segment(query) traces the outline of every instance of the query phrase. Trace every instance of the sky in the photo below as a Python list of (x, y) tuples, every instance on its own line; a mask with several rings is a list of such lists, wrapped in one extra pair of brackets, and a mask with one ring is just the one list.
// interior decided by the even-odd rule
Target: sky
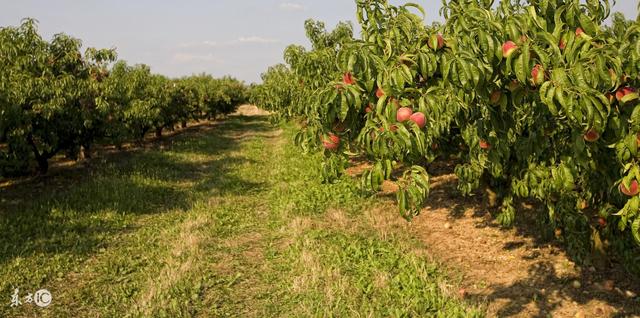
[[(38, 19), (40, 34), (46, 39), (57, 33), (65, 33), (82, 40), (85, 47), (116, 48), (119, 57), (131, 64), (143, 63), (151, 66), (152, 71), (172, 77), (177, 77), (204, 72), (218, 76), (231, 75), (248, 83), (260, 81), (260, 74), (270, 66), (282, 62), (284, 49), (290, 44), (309, 45), (304, 32), (304, 20), (311, 18), (325, 22), (330, 29), (340, 21), (355, 21), (355, 1), (351, 0), (186, 0), (180, 1), (158, 0), (113, 0), (109, 1), (87, 0), (0, 0), (0, 26), (18, 25), (23, 18), (28, 17)], [(439, 20), (440, 0), (413, 0), (427, 9), (426, 23)], [(623, 12), (629, 19), (637, 16), (637, 0), (618, 0), (613, 10)], [(391, 0), (392, 4), (401, 4), (407, 1)]]

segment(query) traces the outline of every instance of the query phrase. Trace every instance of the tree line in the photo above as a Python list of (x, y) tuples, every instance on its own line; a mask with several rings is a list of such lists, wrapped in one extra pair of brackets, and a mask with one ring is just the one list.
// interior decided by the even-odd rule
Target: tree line
[(36, 20), (24, 19), (20, 26), (0, 27), (0, 176), (14, 176), (29, 173), (36, 169), (40, 173), (47, 173), (50, 159), (60, 153), (74, 159), (80, 156), (90, 156), (92, 147), (97, 143), (121, 145), (126, 142), (142, 140), (146, 134), (152, 132), (160, 137), (164, 129), (173, 129), (178, 125), (185, 127), (190, 120), (208, 120), (233, 112), (237, 106), (245, 101), (247, 89), (243, 82), (231, 77), (215, 78), (211, 75), (203, 74), (174, 79), (152, 72), (149, 66), (143, 64), (131, 65), (118, 59), (115, 49), (102, 49), (88, 48), (82, 53), (82, 41), (62, 33), (56, 35), (48, 42), (38, 32)]

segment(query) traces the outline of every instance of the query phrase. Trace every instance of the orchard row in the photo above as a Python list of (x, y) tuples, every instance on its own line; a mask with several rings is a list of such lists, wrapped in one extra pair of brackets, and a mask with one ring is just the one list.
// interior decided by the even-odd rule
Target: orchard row
[(189, 120), (212, 119), (219, 115), (231, 113), (245, 98), (245, 85), (232, 78), (216, 79), (206, 74), (178, 79), (172, 79), (152, 73), (147, 65), (130, 66), (123, 61), (116, 61), (116, 51), (108, 49), (99, 50), (90, 48), (81, 54), (81, 41), (63, 34), (56, 34), (50, 42), (39, 36), (34, 20), (26, 20), (18, 27), (0, 27), (0, 177), (27, 173), (36, 165), (40, 172), (47, 172), (49, 159), (61, 152), (72, 158), (89, 153), (94, 143), (106, 143), (120, 145), (125, 142), (141, 140), (149, 131), (161, 136), (163, 129), (172, 129), (180, 123), (184, 127)]
[(343, 172), (351, 156), (365, 156), (372, 166), (362, 177), (363, 188), (373, 192), (379, 190), (384, 180), (395, 180), (400, 187), (397, 198), (401, 213), (409, 219), (419, 212), (429, 194), (429, 165), (436, 160), (455, 160), (459, 191), (466, 195), (474, 195), (482, 187), (499, 200), (498, 221), (506, 225), (513, 224), (518, 203), (524, 200), (540, 202), (539, 221), (550, 235), (562, 240), (578, 260), (589, 262), (598, 255), (613, 254), (624, 260), (631, 270), (640, 274), (639, 258), (640, 224), (638, 184), (640, 180), (640, 109), (637, 89), (640, 85), (640, 21), (627, 20), (620, 14), (614, 14), (610, 26), (603, 23), (611, 14), (610, 2), (603, 0), (532, 0), (528, 1), (446, 0), (441, 13), (445, 20), (442, 24), (424, 25), (424, 8), (414, 4), (395, 7), (382, 0), (357, 0), (357, 20), (362, 30), (359, 38), (354, 38), (351, 25), (342, 23), (328, 33), (322, 23), (309, 20), (305, 27), (313, 49), (290, 45), (285, 52), (286, 65), (273, 66), (263, 76), (263, 84), (252, 91), (255, 102), (275, 112), (280, 119), (304, 119), (295, 142), (308, 151), (322, 150), (326, 158), (323, 170), (327, 181), (333, 181)]

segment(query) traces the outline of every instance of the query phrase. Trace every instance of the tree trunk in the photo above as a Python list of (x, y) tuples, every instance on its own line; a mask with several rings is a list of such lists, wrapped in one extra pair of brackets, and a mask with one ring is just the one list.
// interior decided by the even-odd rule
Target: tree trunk
[(39, 173), (43, 175), (47, 173), (49, 167), (47, 158), (43, 156), (37, 156), (38, 170)]
[(182, 121), (181, 126), (181, 128), (187, 128), (187, 121)]
[(155, 136), (158, 138), (162, 137), (162, 132), (163, 128), (161, 127), (157, 128), (156, 127)]
[(49, 157), (46, 153), (42, 154), (39, 152), (34, 140), (33, 139), (33, 135), (30, 133), (27, 137), (27, 141), (31, 146), (35, 157), (38, 164), (38, 172), (41, 174), (46, 174), (48, 171), (48, 157)]
[(79, 158), (82, 160), (86, 159), (90, 159), (92, 157), (91, 152), (91, 146), (90, 144), (86, 144), (81, 146), (80, 151)]
[(80, 146), (76, 157), (75, 160), (76, 162), (85, 160), (86, 159), (85, 154), (84, 147), (82, 146)]
[(147, 132), (148, 132), (150, 128), (144, 128), (141, 132), (140, 137), (138, 141), (141, 144), (145, 143), (144, 142), (145, 136)]
[(491, 188), (487, 186), (485, 189), (488, 205), (489, 207), (494, 208), (498, 206), (498, 194), (491, 189)]

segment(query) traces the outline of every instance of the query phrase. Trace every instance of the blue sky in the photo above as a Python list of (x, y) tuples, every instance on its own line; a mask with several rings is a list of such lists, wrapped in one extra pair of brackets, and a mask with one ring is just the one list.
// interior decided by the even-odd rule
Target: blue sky
[[(155, 72), (171, 76), (189, 75), (193, 73), (206, 72), (217, 76), (231, 75), (248, 82), (257, 82), (261, 73), (269, 66), (281, 62), (283, 49), (291, 43), (308, 45), (303, 28), (304, 21), (308, 18), (324, 21), (330, 28), (338, 21), (355, 20), (355, 5), (353, 0), (189, 0), (178, 1), (158, 0), (114, 0), (110, 1), (86, 0), (0, 0), (0, 26), (17, 25), (24, 16), (38, 19), (41, 34), (48, 40), (53, 34), (63, 32), (82, 39), (85, 46), (104, 48), (116, 47), (120, 58), (132, 63), (144, 63), (150, 65)], [(427, 9), (427, 22), (439, 19), (440, 0), (413, 0)], [(636, 0), (618, 0), (615, 10), (624, 12), (628, 17), (636, 17)], [(406, 1), (392, 0), (395, 5)]]

